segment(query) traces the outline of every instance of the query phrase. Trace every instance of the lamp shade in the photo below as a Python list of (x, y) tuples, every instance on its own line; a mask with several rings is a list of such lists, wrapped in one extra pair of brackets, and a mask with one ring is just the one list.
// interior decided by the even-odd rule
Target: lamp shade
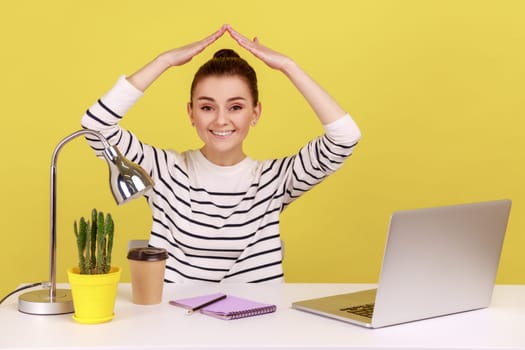
[(125, 158), (116, 147), (112, 146), (105, 148), (104, 155), (108, 161), (108, 163), (110, 174), (110, 186), (115, 200), (119, 205), (142, 195), (153, 186), (153, 181), (145, 171), (141, 167)]

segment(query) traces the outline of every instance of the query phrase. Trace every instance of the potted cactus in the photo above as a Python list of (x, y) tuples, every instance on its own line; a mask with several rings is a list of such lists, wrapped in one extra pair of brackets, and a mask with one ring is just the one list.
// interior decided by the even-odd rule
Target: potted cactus
[(111, 255), (113, 246), (114, 224), (111, 214), (105, 214), (93, 209), (91, 215), (91, 221), (81, 217), (78, 223), (74, 221), (74, 231), (78, 253), (78, 266), (68, 270), (68, 277), (71, 287), (75, 311), (73, 318), (80, 323), (98, 323), (110, 321), (114, 316), (113, 312), (116, 296), (117, 286), (120, 279), (121, 269), (117, 267), (111, 266)]

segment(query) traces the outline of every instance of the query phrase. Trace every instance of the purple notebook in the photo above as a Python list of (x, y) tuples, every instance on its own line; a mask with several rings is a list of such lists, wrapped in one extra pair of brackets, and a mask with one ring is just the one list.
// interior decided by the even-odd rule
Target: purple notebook
[(263, 303), (230, 295), (225, 295), (222, 293), (217, 293), (206, 295), (170, 301), (170, 304), (182, 307), (188, 310), (191, 310), (216, 299), (222, 296), (226, 296), (220, 300), (214, 302), (199, 309), (200, 312), (204, 314), (222, 319), (228, 320), (254, 316), (274, 312), (276, 311), (276, 305)]

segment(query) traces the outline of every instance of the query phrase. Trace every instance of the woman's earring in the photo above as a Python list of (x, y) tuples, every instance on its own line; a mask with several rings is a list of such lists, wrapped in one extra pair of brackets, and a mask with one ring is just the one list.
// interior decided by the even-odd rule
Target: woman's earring
[(252, 126), (255, 126), (257, 122), (255, 121), (257, 120), (253, 120), (251, 123)]

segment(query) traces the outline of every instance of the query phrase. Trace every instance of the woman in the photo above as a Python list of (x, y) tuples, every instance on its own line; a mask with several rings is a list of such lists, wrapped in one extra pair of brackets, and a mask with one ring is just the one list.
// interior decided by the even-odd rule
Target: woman
[[(87, 111), (81, 122), (83, 127), (100, 131), (130, 159), (143, 167), (154, 178), (155, 186), (147, 196), (153, 219), (149, 245), (167, 248), (169, 254), (165, 277), (166, 282), (200, 281), (219, 282), (283, 282), (282, 256), (279, 226), (279, 216), (286, 206), (339, 168), (352, 151), (360, 137), (359, 129), (348, 114), (291, 59), (241, 35), (228, 25), (224, 25), (217, 32), (202, 40), (161, 54), (129, 77), (121, 77), (113, 88)], [(169, 68), (183, 65), (219, 38), (227, 31), (236, 42), (270, 67), (284, 73), (309, 103), (326, 130), (325, 134), (307, 144), (295, 155), (279, 159), (259, 161), (250, 158), (243, 152), (243, 143), (251, 127), (257, 123), (261, 115), (261, 104), (258, 99), (256, 74), (246, 61), (232, 50), (221, 50), (198, 70), (192, 84), (187, 110), (191, 121), (203, 143), (202, 149), (182, 152), (161, 149), (141, 143), (135, 135), (119, 126), (120, 120), (151, 84)], [(96, 140), (89, 140), (95, 150), (102, 149)]]

